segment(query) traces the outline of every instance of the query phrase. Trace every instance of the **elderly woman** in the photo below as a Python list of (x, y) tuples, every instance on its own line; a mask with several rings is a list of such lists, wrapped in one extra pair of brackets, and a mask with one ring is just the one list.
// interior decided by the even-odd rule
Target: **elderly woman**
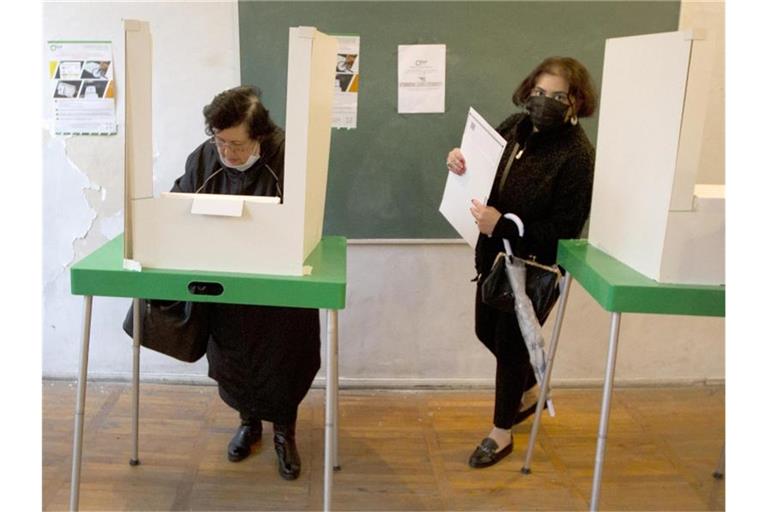
[[(295, 427), (299, 405), (306, 394), (320, 366), (320, 333), (318, 309), (309, 309), (223, 304), (211, 304), (209, 311), (210, 336), (207, 351), (210, 377), (217, 380), (220, 397), (240, 414), (241, 423), (227, 449), (228, 460), (236, 463), (250, 455), (252, 445), (259, 441), (262, 435), (262, 420), (272, 422), (279, 474), (289, 480), (299, 477), (301, 463), (295, 440)], [(177, 192), (278, 196), (283, 198), (284, 132), (274, 124), (260, 100), (260, 91), (254, 87), (240, 86), (220, 93), (203, 110), (207, 134), (212, 137), (200, 145), (187, 157), (185, 173), (175, 181), (172, 191)]]
[[(579, 123), (579, 118), (591, 116), (596, 107), (596, 98), (589, 73), (581, 63), (572, 58), (550, 57), (539, 64), (519, 85), (513, 95), (513, 104), (523, 107), (524, 112), (511, 114), (496, 130), (508, 141), (486, 205), (474, 199), (471, 210), (481, 233), (476, 246), (475, 259), (478, 282), (475, 304), (475, 329), (477, 337), (496, 356), (495, 403), (492, 429), (470, 456), (469, 465), (477, 469), (493, 465), (513, 450), (511, 428), (532, 414), (538, 397), (538, 388), (525, 344), (515, 315), (497, 310), (481, 302), (480, 288), (484, 277), (488, 275), (497, 253), (504, 250), (502, 240), (510, 240), (515, 255), (545, 264), (555, 263), (557, 240), (578, 237), (588, 216), (593, 182), (594, 149)], [(467, 168), (460, 150), (454, 147), (447, 156), (448, 170), (462, 175)]]

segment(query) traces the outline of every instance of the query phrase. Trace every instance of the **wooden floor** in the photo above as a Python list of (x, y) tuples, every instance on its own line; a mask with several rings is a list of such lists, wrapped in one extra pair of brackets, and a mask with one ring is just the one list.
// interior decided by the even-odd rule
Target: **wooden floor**
[[(468, 455), (490, 428), (492, 390), (450, 391), (342, 391), (340, 395), (340, 455), (342, 470), (334, 475), (333, 509), (342, 510), (583, 510), (588, 508), (601, 389), (556, 389), (553, 395), (558, 416), (544, 418), (530, 476), (520, 473), (531, 425), (531, 419), (514, 429), (515, 451), (495, 467), (477, 470), (467, 467)], [(324, 391), (313, 389), (300, 408), (298, 443), (303, 462), (302, 477), (290, 483), (278, 477), (269, 424), (265, 424), (265, 438), (251, 457), (239, 463), (227, 462), (225, 450), (238, 418), (218, 397), (215, 387), (147, 384), (141, 386), (140, 466), (130, 467), (130, 387), (125, 384), (93, 383), (88, 387), (80, 504), (81, 510), (317, 510), (322, 508)], [(600, 505), (603, 510), (724, 510), (725, 483), (711, 478), (724, 441), (724, 387), (622, 388), (615, 390)], [(43, 387), (43, 510), (62, 510), (68, 507), (75, 386), (72, 382), (46, 381)]]

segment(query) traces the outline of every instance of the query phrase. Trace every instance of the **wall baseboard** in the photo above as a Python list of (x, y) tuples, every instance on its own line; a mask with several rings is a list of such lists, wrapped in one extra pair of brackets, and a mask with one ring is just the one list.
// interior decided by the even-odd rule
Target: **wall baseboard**
[[(441, 389), (493, 389), (495, 379), (405, 378), (350, 378), (340, 377), (339, 382), (339, 389), (387, 389), (396, 390)], [(615, 378), (615, 387), (653, 387), (676, 386), (725, 386), (725, 378), (682, 378), (641, 379), (637, 378)], [(207, 376), (190, 374), (175, 374), (161, 375), (142, 376), (141, 383), (153, 383), (187, 385), (203, 385), (214, 386), (216, 382)], [(553, 379), (552, 386), (556, 388), (583, 388), (602, 387), (603, 381), (599, 378)], [(88, 382), (131, 382), (131, 374), (118, 372), (101, 372), (89, 374)], [(54, 374), (43, 374), (43, 380), (60, 380), (73, 381), (77, 379), (75, 374)], [(325, 388), (325, 377), (316, 377), (312, 384), (312, 388)]]

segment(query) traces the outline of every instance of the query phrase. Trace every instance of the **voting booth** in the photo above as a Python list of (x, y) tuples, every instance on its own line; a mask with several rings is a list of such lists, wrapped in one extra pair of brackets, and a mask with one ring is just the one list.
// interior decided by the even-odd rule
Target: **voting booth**
[(312, 271), (303, 263), (321, 240), (323, 223), (331, 131), (331, 120), (337, 40), (310, 27), (290, 28), (287, 83), (284, 201), (270, 197), (167, 193), (153, 197), (152, 140), (152, 44), (148, 23), (127, 19), (124, 23), (126, 80), (125, 203), (124, 258), (126, 269), (157, 268), (302, 276)]
[(710, 44), (705, 35), (690, 31), (673, 32), (608, 39), (605, 51), (593, 194), (588, 242), (649, 278), (664, 283), (721, 285), (725, 283), (724, 259), (725, 243), (725, 185), (698, 183), (697, 177), (701, 155), (704, 122), (711, 71)]

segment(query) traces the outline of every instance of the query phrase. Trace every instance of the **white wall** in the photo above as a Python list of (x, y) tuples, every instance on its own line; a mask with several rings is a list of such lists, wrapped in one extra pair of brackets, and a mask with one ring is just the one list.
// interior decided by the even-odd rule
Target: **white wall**
[(712, 71), (704, 129), (700, 167), (697, 183), (725, 184), (725, 104), (724, 99), (725, 77), (725, 4), (723, 0), (682, 0), (681, 5), (679, 23), (680, 30), (691, 29), (703, 29), (708, 39), (712, 41)]
[[(239, 84), (239, 58), (236, 3), (177, 3), (83, 3), (49, 2), (44, 4), (42, 52), (47, 40), (113, 40), (118, 103), (118, 135), (108, 137), (85, 136), (65, 138), (51, 136), (46, 125), (43, 129), (44, 317), (43, 344), (43, 375), (73, 375), (76, 370), (79, 343), (81, 298), (69, 296), (68, 266), (122, 232), (123, 164), (123, 36), (121, 20), (127, 17), (150, 21), (153, 39), (154, 79), (153, 95), (155, 183), (155, 193), (169, 189), (174, 179), (183, 173), (185, 159), (189, 152), (205, 138), (202, 109), (217, 92)], [(119, 324), (128, 304), (127, 300), (95, 299), (91, 367), (94, 375), (124, 372), (123, 364), (129, 353), (125, 335), (121, 335)], [(153, 358), (148, 354), (144, 360), (146, 373), (172, 373), (180, 369), (159, 357)], [(46, 124), (50, 122), (51, 104), (44, 96), (43, 101)], [(45, 66), (41, 65), (41, 78), (46, 81)]]
[[(431, 385), (489, 385), (493, 383), (494, 360), (473, 335), (473, 260), (470, 248), (461, 244), (361, 244), (349, 245), (347, 309), (340, 313), (340, 372), (342, 384), (392, 386)], [(204, 137), (201, 110), (217, 92), (240, 83), (235, 3), (98, 4), (46, 3), (44, 7), (44, 39), (113, 39), (117, 61), (122, 54), (121, 18), (147, 19), (152, 25), (155, 64), (154, 111), (156, 193), (167, 189), (183, 169), (185, 157)], [(44, 127), (44, 302), (43, 375), (49, 377), (75, 377), (80, 341), (82, 298), (69, 295), (69, 266), (122, 231), (122, 125), (117, 136), (53, 138)], [(719, 380), (724, 377), (724, 323), (722, 319), (624, 315), (617, 370), (617, 381), (649, 383)], [(602, 379), (610, 317), (574, 282), (553, 377), (559, 383), (592, 384)], [(127, 378), (130, 373), (130, 341), (120, 327), (129, 299), (95, 298), (89, 374), (92, 378)], [(191, 366), (145, 350), (142, 354), (142, 378), (208, 382), (205, 359)], [(117, 63), (117, 80), (122, 81), (122, 62)], [(42, 97), (48, 117), (51, 106)], [(123, 92), (118, 82), (118, 98)]]

